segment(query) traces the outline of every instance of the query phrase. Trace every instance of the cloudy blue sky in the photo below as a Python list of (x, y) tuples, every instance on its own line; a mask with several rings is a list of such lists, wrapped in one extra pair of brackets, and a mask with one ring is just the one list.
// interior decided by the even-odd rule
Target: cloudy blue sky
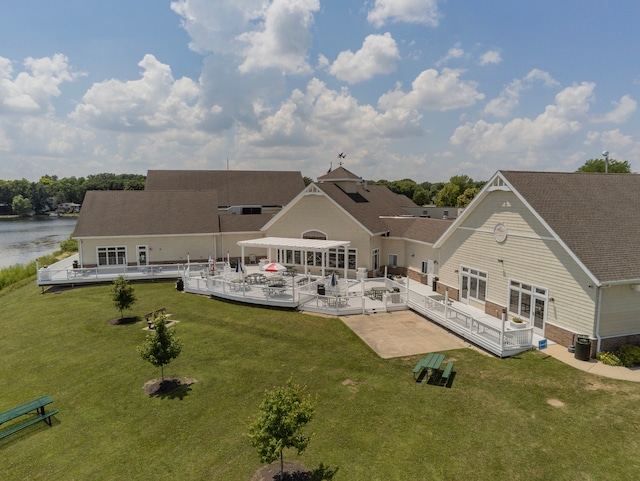
[(337, 153), (346, 152), (345, 167), (366, 179), (439, 181), (461, 173), (485, 181), (498, 169), (572, 171), (607, 149), (611, 158), (630, 161), (633, 171), (640, 171), (640, 122), (637, 105), (640, 94), (640, 3), (635, 0), (600, 1), (592, 0), (149, 0), (0, 0), (0, 179), (38, 179), (41, 175), (82, 176), (98, 172), (145, 173), (149, 169), (207, 169), (298, 170), (313, 179), (337, 164)]

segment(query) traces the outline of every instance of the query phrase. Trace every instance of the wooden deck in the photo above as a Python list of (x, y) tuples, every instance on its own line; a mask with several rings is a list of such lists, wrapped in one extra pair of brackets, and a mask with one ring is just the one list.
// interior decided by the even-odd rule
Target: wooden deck
[[(338, 316), (387, 312), (410, 309), (475, 344), (500, 357), (507, 357), (533, 348), (533, 333), (531, 328), (510, 330), (501, 320), (460, 302), (446, 300), (432, 291), (431, 287), (405, 278), (399, 282), (385, 278), (357, 280), (353, 279), (339, 279), (335, 286), (330, 285), (330, 277), (322, 278), (302, 275), (282, 276), (283, 284), (279, 282), (277, 288), (271, 288), (268, 281), (273, 275), (259, 271), (259, 266), (247, 266), (244, 274), (227, 267), (224, 271), (218, 270), (212, 275), (206, 264), (179, 264), (144, 266), (118, 266), (83, 269), (73, 267), (73, 256), (63, 262), (47, 268), (38, 269), (38, 286), (71, 285), (111, 282), (121, 275), (130, 280), (151, 280), (182, 279), (185, 292), (254, 305), (258, 305), (320, 313)], [(258, 275), (250, 274), (264, 274), (265, 279)], [(259, 277), (263, 282), (254, 282)]]

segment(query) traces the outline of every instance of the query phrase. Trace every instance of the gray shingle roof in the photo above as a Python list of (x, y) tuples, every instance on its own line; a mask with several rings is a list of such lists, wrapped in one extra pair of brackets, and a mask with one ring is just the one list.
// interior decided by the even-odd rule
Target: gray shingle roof
[(249, 215), (220, 215), (220, 230), (225, 233), (244, 232), (257, 232), (268, 222), (273, 218), (275, 214), (251, 214)]
[(223, 170), (148, 170), (145, 190), (149, 191), (164, 190), (217, 191), (219, 205), (232, 206), (250, 205), (267, 206), (284, 206), (305, 188), (304, 180), (300, 172), (292, 171), (245, 171)]
[(640, 174), (613, 174), (501, 171), (502, 175), (525, 199), (581, 261), (601, 282), (607, 282), (640, 279)]
[(335, 183), (325, 181), (315, 184), (319, 188), (368, 229), (372, 233), (384, 232), (388, 230), (386, 223), (380, 216), (399, 216), (407, 214), (403, 207), (409, 206), (416, 207), (414, 203), (404, 195), (395, 194), (385, 186), (369, 185), (365, 191), (364, 186), (359, 185), (353, 194), (347, 193)]
[(391, 218), (383, 218), (391, 237), (398, 237), (406, 239), (410, 239), (430, 244), (434, 244), (440, 237), (452, 224), (451, 220), (415, 217), (395, 217)]
[(218, 233), (217, 204), (216, 192), (158, 191), (87, 191), (73, 236), (77, 237), (150, 235)]

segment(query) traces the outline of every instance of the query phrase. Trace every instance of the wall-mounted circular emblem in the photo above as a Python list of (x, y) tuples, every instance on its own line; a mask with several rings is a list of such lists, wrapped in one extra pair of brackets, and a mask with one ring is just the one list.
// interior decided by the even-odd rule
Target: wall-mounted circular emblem
[(507, 237), (507, 230), (506, 226), (502, 223), (498, 223), (494, 228), (494, 236), (495, 240), (499, 243), (501, 243), (505, 241)]

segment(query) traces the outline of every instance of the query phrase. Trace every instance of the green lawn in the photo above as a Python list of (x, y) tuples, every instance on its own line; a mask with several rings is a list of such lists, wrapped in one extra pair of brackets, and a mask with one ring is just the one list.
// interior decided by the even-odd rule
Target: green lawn
[[(257, 411), (265, 390), (285, 384), (289, 376), (315, 398), (316, 414), (307, 429), (315, 434), (305, 453), (298, 459), (293, 451), (285, 453), (287, 460), (298, 460), (313, 469), (321, 464), (338, 469), (335, 480), (353, 481), (392, 480), (635, 480), (640, 469), (640, 385), (598, 377), (575, 370), (537, 351), (502, 360), (467, 349), (448, 351), (447, 357), (456, 359), (456, 375), (451, 389), (413, 382), (412, 369), (420, 356), (382, 361), (338, 319), (235, 305), (177, 292), (171, 283), (135, 284), (138, 301), (133, 310), (137, 316), (164, 306), (178, 323), (177, 334), (184, 344), (182, 355), (165, 369), (166, 374), (196, 379), (187, 391), (172, 397), (147, 397), (141, 387), (160, 372), (141, 359), (135, 348), (145, 339), (144, 322), (114, 327), (107, 322), (119, 315), (110, 301), (110, 286), (88, 287), (43, 295), (34, 284), (0, 294), (0, 412), (44, 394), (52, 395), (59, 412), (51, 429), (42, 423), (0, 440), (0, 471), (2, 480), (219, 480), (248, 481), (260, 463), (244, 432)], [(565, 403), (559, 407), (549, 404), (549, 398)]]

